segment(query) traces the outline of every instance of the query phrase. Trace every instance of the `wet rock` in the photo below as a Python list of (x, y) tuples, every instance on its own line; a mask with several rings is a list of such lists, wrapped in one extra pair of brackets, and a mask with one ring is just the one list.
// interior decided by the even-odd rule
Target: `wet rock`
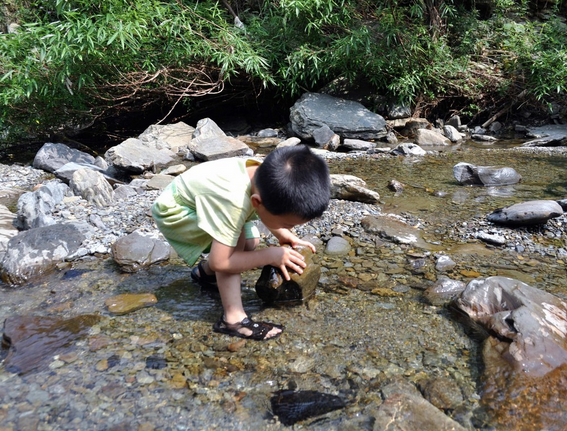
[(90, 328), (102, 318), (96, 315), (82, 315), (69, 319), (64, 319), (57, 317), (32, 316), (11, 316), (4, 321), (3, 343), (10, 347), (4, 362), (5, 369), (10, 372), (24, 374), (37, 368), (52, 358), (54, 354), (62, 352), (75, 341), (85, 336)]
[(18, 285), (47, 272), (55, 268), (56, 264), (62, 261), (76, 253), (85, 239), (92, 233), (92, 228), (85, 223), (59, 223), (53, 225), (32, 229), (22, 232), (10, 239), (2, 265), (2, 280), (12, 285)]
[(376, 192), (366, 188), (366, 182), (360, 178), (352, 175), (332, 174), (330, 175), (331, 181), (331, 198), (355, 201), (367, 203), (377, 203), (381, 196)]
[(499, 356), (507, 362), (510, 370), (533, 376), (542, 376), (567, 363), (567, 303), (558, 297), (517, 280), (505, 277), (494, 276), (472, 280), (455, 302), (456, 307), (464, 312), (474, 321), (480, 324), (498, 337), (494, 348)]
[(289, 271), (291, 279), (287, 282), (278, 268), (271, 266), (264, 266), (255, 287), (258, 296), (266, 303), (303, 301), (314, 295), (320, 277), (321, 271), (320, 265), (313, 262), (313, 253), (309, 247), (300, 246), (295, 249), (304, 256), (306, 265), (301, 275), (293, 271)]
[(447, 377), (441, 376), (429, 379), (420, 383), (420, 387), (424, 397), (427, 400), (436, 407), (442, 410), (453, 410), (463, 403), (464, 400), (460, 389), (456, 382), (452, 379)]
[(437, 431), (465, 431), (465, 428), (458, 423), (447, 416), (443, 412), (423, 398), (416, 389), (408, 389), (404, 386), (395, 382), (388, 385), (382, 389), (385, 399), (374, 414), (375, 420), (374, 427), (374, 431), (391, 429), (393, 424), (395, 424), (395, 429), (406, 430)]
[(500, 186), (516, 184), (520, 182), (522, 178), (513, 168), (505, 167), (481, 166), (475, 166), (468, 163), (461, 162), (453, 167), (453, 174), (455, 178), (460, 184), (465, 185), (492, 186)]
[(455, 268), (456, 264), (449, 256), (445, 255), (441, 255), (437, 257), (435, 268), (437, 270), (441, 272), (445, 272), (450, 271)]
[(69, 185), (74, 194), (82, 197), (89, 202), (91, 202), (100, 207), (106, 206), (112, 202), (114, 198), (113, 194), (113, 190), (110, 184), (100, 172), (91, 169), (81, 168), (74, 172)]
[(334, 236), (330, 238), (326, 245), (325, 252), (326, 254), (331, 255), (339, 256), (340, 255), (346, 255), (350, 252), (351, 248), (350, 243), (346, 239), (339, 236)]
[(140, 309), (155, 305), (157, 302), (156, 296), (150, 293), (143, 293), (139, 294), (125, 293), (127, 294), (122, 294), (109, 298), (104, 302), (110, 312), (116, 315), (124, 315)]
[(381, 116), (370, 111), (358, 102), (337, 98), (326, 94), (314, 93), (306, 93), (290, 108), (290, 120), (293, 131), (300, 137), (304, 139), (312, 139), (314, 130), (326, 125), (335, 133), (344, 138), (367, 139), (379, 139), (386, 136), (386, 122)]
[(346, 407), (346, 402), (340, 397), (335, 395), (313, 391), (301, 391), (285, 390), (276, 392), (271, 399), (271, 410), (274, 415), (278, 417), (279, 421), (286, 426), (290, 426), (296, 423), (309, 418), (318, 416)]
[(528, 128), (526, 136), (534, 138), (534, 139), (525, 143), (521, 145), (525, 147), (546, 146), (563, 146), (567, 145), (567, 126), (563, 124), (557, 125), (547, 125), (539, 127)]
[(162, 240), (161, 240), (138, 230), (117, 240), (112, 246), (112, 256), (121, 269), (126, 272), (135, 272), (142, 268), (156, 263), (165, 261), (169, 259), (171, 251), (169, 245)]
[(563, 209), (555, 200), (537, 200), (519, 203), (508, 207), (497, 209), (486, 217), (488, 221), (509, 226), (526, 226), (546, 223), (549, 219), (558, 217), (563, 214)]
[(466, 287), (466, 283), (459, 280), (454, 280), (441, 275), (435, 283), (424, 291), (424, 296), (429, 303), (433, 305), (443, 305), (448, 303), (460, 295)]
[(41, 169), (52, 173), (66, 164), (70, 162), (78, 163), (95, 164), (95, 158), (88, 154), (79, 150), (71, 148), (61, 143), (45, 143), (35, 155), (33, 163), (33, 167), (37, 169)]
[(396, 218), (385, 215), (374, 215), (365, 217), (361, 220), (361, 224), (366, 231), (370, 233), (377, 234), (383, 238), (400, 244), (410, 244), (423, 246), (424, 244), (419, 230)]

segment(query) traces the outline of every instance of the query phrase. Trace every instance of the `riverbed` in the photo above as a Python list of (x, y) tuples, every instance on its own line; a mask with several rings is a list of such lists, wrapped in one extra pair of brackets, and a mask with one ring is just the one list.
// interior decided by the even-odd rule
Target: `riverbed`
[[(123, 274), (108, 256), (101, 255), (62, 265), (56, 272), (19, 288), (0, 287), (0, 321), (15, 314), (66, 317), (95, 313), (103, 318), (89, 329), (88, 335), (59, 352), (46, 356), (38, 368), (20, 376), (0, 368), (0, 430), (109, 430), (193, 430), (197, 429), (272, 430), (287, 429), (271, 412), (270, 399), (280, 389), (312, 390), (342, 396), (347, 406), (296, 426), (316, 430), (373, 429), (373, 413), (382, 403), (380, 388), (389, 380), (402, 378), (418, 386), (431, 379), (445, 382), (448, 391), (461, 402), (445, 412), (468, 429), (498, 428), (479, 403), (482, 366), (479, 341), (444, 307), (429, 305), (422, 292), (441, 275), (435, 268), (435, 255), (447, 254), (457, 263), (454, 269), (444, 275), (466, 282), (476, 277), (504, 274), (567, 299), (565, 215), (543, 226), (515, 229), (492, 226), (484, 217), (495, 209), (526, 200), (566, 198), (567, 192), (567, 153), (561, 149), (544, 150), (490, 149), (466, 145), (418, 158), (377, 155), (346, 155), (328, 160), (332, 173), (357, 175), (382, 196), (378, 206), (334, 200), (327, 215), (296, 229), (299, 235), (315, 233), (324, 239), (340, 232), (352, 243), (351, 253), (343, 256), (325, 255), (321, 246), (316, 256), (323, 270), (316, 296), (302, 304), (265, 307), (255, 294), (254, 285), (260, 270), (247, 272), (243, 279), (244, 306), (254, 318), (285, 324), (284, 335), (269, 342), (243, 341), (212, 333), (211, 327), (223, 310), (217, 297), (190, 282), (189, 269), (176, 259), (133, 274)], [(451, 169), (459, 162), (514, 167), (523, 177), (521, 184), (499, 188), (463, 187), (454, 180)], [(394, 213), (421, 231), (425, 243), (421, 247), (393, 243), (365, 233), (359, 222), (364, 216), (377, 213)], [(110, 314), (104, 304), (106, 299), (119, 293), (155, 293), (158, 305), (120, 316)], [(504, 246), (485, 244), (474, 235), (480, 230), (496, 231), (508, 239)], [(404, 184), (404, 190), (397, 194), (387, 186), (394, 179)], [(538, 430), (542, 426), (527, 419), (526, 425)], [(144, 203), (139, 213), (148, 213)]]

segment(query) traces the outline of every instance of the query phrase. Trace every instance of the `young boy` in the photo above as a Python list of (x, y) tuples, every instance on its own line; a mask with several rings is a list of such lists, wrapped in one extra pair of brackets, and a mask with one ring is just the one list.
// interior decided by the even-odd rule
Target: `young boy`
[[(286, 279), (290, 279), (287, 267), (301, 274), (306, 265), (301, 254), (291, 248), (301, 245), (309, 246), (315, 253), (315, 247), (310, 243), (299, 239), (290, 229), (322, 215), (327, 208), (330, 196), (330, 177), (326, 162), (304, 145), (293, 147), (285, 147), (271, 152), (262, 163), (250, 159), (230, 158), (198, 164), (174, 179), (158, 198), (152, 207), (152, 214), (160, 231), (181, 257), (192, 267), (203, 252), (209, 252), (208, 261), (202, 261), (192, 271), (192, 278), (203, 285), (217, 283), (224, 311), (223, 317), (212, 327), (215, 332), (257, 340), (265, 340), (279, 336), (283, 330), (283, 326), (265, 322), (256, 322), (249, 318), (244, 310), (241, 297), (241, 272), (267, 265), (279, 267)], [(255, 250), (259, 242), (259, 232), (251, 221), (259, 218), (282, 245), (288, 244), (293, 247), (271, 247)]]

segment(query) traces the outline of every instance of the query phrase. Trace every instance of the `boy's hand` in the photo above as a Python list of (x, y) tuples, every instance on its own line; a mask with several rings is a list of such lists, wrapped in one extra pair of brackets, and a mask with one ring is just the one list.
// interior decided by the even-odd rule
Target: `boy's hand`
[(299, 274), (303, 274), (303, 270), (307, 265), (304, 261), (304, 257), (299, 252), (287, 247), (271, 247), (272, 260), (271, 265), (279, 268), (287, 281), (291, 280), (290, 279), (288, 268), (293, 270)]
[(316, 250), (315, 246), (311, 243), (300, 239), (288, 229), (280, 229), (272, 231), (272, 232), (276, 237), (281, 245), (288, 244), (294, 248), (298, 246), (306, 246), (310, 248), (315, 254)]

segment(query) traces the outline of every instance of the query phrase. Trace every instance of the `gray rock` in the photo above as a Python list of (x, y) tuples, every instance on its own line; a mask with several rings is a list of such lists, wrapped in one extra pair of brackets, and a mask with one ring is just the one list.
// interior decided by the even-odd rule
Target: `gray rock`
[(75, 171), (70, 182), (70, 187), (74, 194), (82, 197), (89, 202), (91, 202), (100, 207), (108, 206), (113, 200), (113, 190), (111, 186), (105, 178), (100, 172), (90, 169), (84, 168)]
[(150, 125), (138, 138), (149, 145), (148, 146), (158, 149), (168, 149), (175, 153), (177, 153), (180, 149), (187, 148), (191, 142), (195, 128), (190, 126), (183, 122), (173, 123), (175, 124), (163, 125)]
[(70, 257), (78, 251), (83, 242), (93, 230), (85, 223), (78, 224), (64, 223), (53, 224), (53, 225), (40, 227), (22, 232), (10, 239), (2, 265), (2, 280), (11, 285), (20, 285), (54, 269), (56, 264)]
[(420, 146), (445, 146), (450, 145), (450, 140), (443, 135), (439, 132), (435, 130), (423, 129), (417, 129), (415, 134), (415, 138), (414, 143)]
[(548, 125), (540, 127), (531, 127), (527, 129), (527, 137), (536, 138), (521, 145), (525, 147), (548, 146), (563, 146), (567, 145), (567, 125), (559, 124), (561, 125)]
[(309, 247), (301, 246), (295, 249), (301, 253), (304, 258), (307, 265), (302, 274), (290, 271), (290, 280), (286, 282), (279, 269), (269, 265), (263, 267), (261, 274), (255, 286), (256, 291), (259, 297), (266, 303), (273, 303), (295, 301), (303, 301), (311, 297), (315, 294), (316, 288), (320, 277), (321, 271), (320, 265), (313, 262), (313, 253)]
[(476, 234), (476, 238), (477, 238), (489, 244), (501, 246), (505, 244), (506, 244), (506, 238), (502, 235), (495, 233), (491, 233), (483, 231), (481, 231)]
[(460, 116), (456, 115), (453, 116), (449, 118), (449, 119), (446, 123), (447, 126), (451, 126), (458, 130), (460, 129), (461, 125), (461, 121)]
[(6, 206), (0, 204), (0, 262), (1, 262), (5, 254), (9, 240), (13, 237), (17, 235), (19, 232), (15, 225), (16, 218), (16, 214), (11, 212)]
[(505, 167), (483, 166), (475, 166), (468, 163), (461, 162), (453, 167), (453, 175), (458, 182), (463, 185), (502, 186), (516, 184), (521, 181), (522, 177), (513, 168)]
[(89, 169), (101, 173), (111, 185), (116, 184), (121, 184), (122, 181), (109, 175), (109, 171), (113, 171), (107, 167), (105, 168), (100, 167), (99, 164), (78, 163), (74, 162), (69, 162), (54, 171), (54, 175), (58, 178), (68, 183), (71, 181), (75, 172), (80, 169)]
[(225, 158), (242, 156), (247, 154), (251, 151), (249, 147), (240, 140), (226, 136), (220, 136), (203, 139), (193, 140), (191, 147), (191, 151), (196, 158), (203, 161), (210, 161)]
[(63, 144), (57, 143), (45, 143), (35, 155), (33, 163), (33, 167), (37, 169), (41, 169), (52, 173), (66, 164), (70, 162), (78, 163), (95, 164), (95, 158), (87, 153), (69, 147)]
[(279, 143), (276, 147), (277, 148), (285, 147), (290, 146), (294, 146), (298, 145), (302, 143), (301, 139), (300, 139), (296, 137), (291, 137)]
[(152, 264), (169, 260), (171, 252), (170, 246), (164, 241), (143, 233), (137, 230), (132, 233), (117, 240), (112, 247), (112, 255), (115, 261), (124, 272), (132, 273), (137, 271)]
[(519, 203), (508, 207), (498, 209), (487, 216), (487, 220), (491, 222), (511, 226), (526, 226), (546, 223), (549, 219), (558, 217), (563, 214), (563, 209), (555, 200), (536, 200)]
[(383, 117), (368, 110), (361, 103), (333, 97), (329, 95), (317, 93), (306, 93), (290, 108), (290, 118), (292, 129), (298, 136), (304, 139), (312, 139), (314, 130), (326, 125), (343, 138), (374, 139), (379, 139), (387, 135), (386, 123)]
[(105, 158), (109, 164), (114, 166), (120, 170), (136, 174), (139, 174), (151, 169), (161, 166), (165, 166), (175, 161), (176, 159), (175, 153), (168, 149), (159, 149), (148, 146), (145, 142), (135, 138), (129, 138), (120, 144), (109, 149), (105, 154)]
[(426, 154), (426, 151), (418, 145), (413, 143), (401, 143), (393, 149), (392, 148), (391, 153), (395, 155), (410, 156), (422, 156)]
[(366, 141), (357, 139), (345, 139), (342, 145), (345, 148), (350, 151), (366, 151), (373, 150), (376, 146), (376, 144), (371, 142)]
[(154, 176), (146, 183), (146, 188), (152, 190), (162, 190), (173, 181), (174, 177), (175, 176), (159, 174)]
[(464, 136), (454, 127), (449, 125), (446, 125), (443, 127), (443, 131), (445, 135), (451, 142), (455, 143), (459, 141), (463, 140)]
[(366, 188), (366, 182), (358, 177), (350, 175), (332, 174), (330, 175), (331, 183), (331, 198), (362, 202), (367, 203), (377, 203), (381, 197), (378, 193)]
[(328, 241), (325, 249), (325, 253), (329, 255), (345, 255), (349, 253), (351, 249), (351, 245), (345, 238), (338, 236), (333, 236)]
[(17, 207), (17, 218), (15, 224), (19, 229), (24, 230), (50, 225), (55, 223), (52, 214), (55, 207), (60, 202), (67, 196), (72, 196), (71, 189), (65, 184), (57, 180), (46, 183), (35, 191), (29, 192), (22, 194), (18, 200)]
[(223, 130), (210, 118), (205, 118), (200, 120), (199, 120), (193, 133), (192, 140), (192, 145), (196, 145), (201, 141), (210, 139), (211, 138), (225, 137), (227, 136)]
[(119, 200), (126, 199), (129, 197), (134, 196), (138, 194), (137, 190), (133, 187), (129, 185), (121, 185), (114, 189), (114, 196), (115, 200)]
[(321, 148), (327, 148), (332, 141), (335, 136), (337, 136), (326, 124), (313, 130), (313, 138), (315, 143)]

